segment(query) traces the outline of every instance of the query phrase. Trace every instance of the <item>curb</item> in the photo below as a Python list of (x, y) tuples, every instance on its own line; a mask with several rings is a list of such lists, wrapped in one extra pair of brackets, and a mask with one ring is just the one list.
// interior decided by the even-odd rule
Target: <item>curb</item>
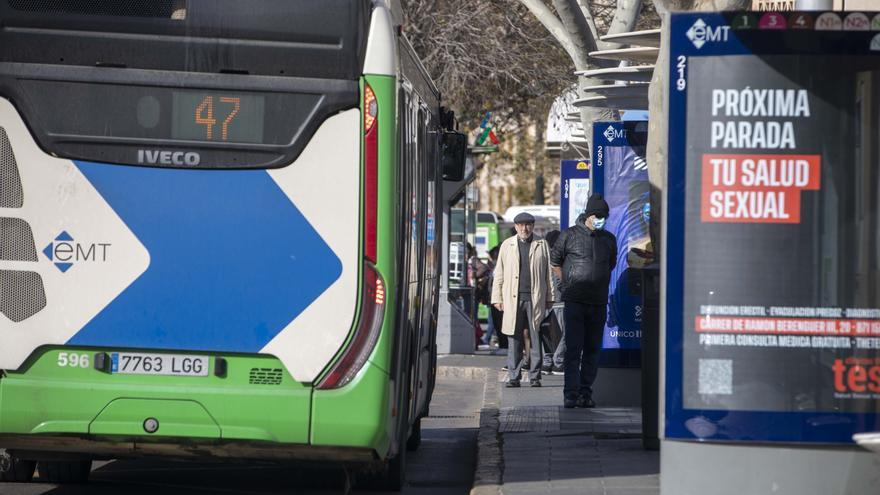
[(483, 406), (480, 413), (480, 423), (477, 440), (477, 459), (471, 495), (500, 495), (504, 468), (502, 448), (502, 438), (499, 432), (499, 425), (500, 389), (496, 371), (482, 368), (484, 387)]

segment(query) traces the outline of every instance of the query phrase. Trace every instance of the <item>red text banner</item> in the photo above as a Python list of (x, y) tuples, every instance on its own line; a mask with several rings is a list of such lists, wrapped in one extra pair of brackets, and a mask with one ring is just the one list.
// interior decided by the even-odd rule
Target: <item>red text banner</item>
[(702, 182), (701, 221), (706, 222), (747, 223), (800, 223), (801, 190), (819, 190), (821, 155), (771, 155), (749, 154), (704, 154), (702, 160)]
[(697, 332), (755, 334), (796, 335), (870, 336), (880, 336), (880, 320), (834, 319), (802, 318), (744, 317), (716, 316), (697, 316), (695, 328)]

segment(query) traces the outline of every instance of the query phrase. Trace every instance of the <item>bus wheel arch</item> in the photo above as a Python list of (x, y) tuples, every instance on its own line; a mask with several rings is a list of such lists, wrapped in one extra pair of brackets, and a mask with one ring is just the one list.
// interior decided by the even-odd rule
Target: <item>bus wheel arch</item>
[(36, 467), (36, 462), (20, 459), (4, 451), (0, 451), (0, 482), (16, 482), (23, 483), (30, 482), (33, 478)]
[(57, 484), (82, 484), (87, 482), (90, 475), (92, 464), (92, 460), (62, 460), (58, 461), (41, 461), (36, 464), (42, 481)]

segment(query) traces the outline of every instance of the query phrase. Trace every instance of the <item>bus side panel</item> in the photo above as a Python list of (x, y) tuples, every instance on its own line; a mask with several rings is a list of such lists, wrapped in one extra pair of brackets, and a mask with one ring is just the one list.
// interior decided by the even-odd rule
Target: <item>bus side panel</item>
[(386, 430), (386, 420), (392, 412), (389, 403), (391, 392), (391, 383), (387, 373), (368, 362), (351, 383), (340, 389), (315, 391), (313, 405), (311, 440), (312, 445), (329, 446), (363, 447), (370, 448), (383, 455), (388, 451), (393, 433)]
[(384, 319), (380, 336), (368, 362), (353, 381), (339, 390), (315, 390), (313, 394), (311, 442), (316, 445), (338, 445), (370, 447), (383, 456), (387, 453), (395, 434), (392, 411), (397, 409), (396, 397), (388, 374), (392, 367), (392, 354), (394, 346), (395, 326), (398, 316), (398, 295), (397, 188), (396, 83), (395, 77), (371, 75), (364, 77), (376, 96), (378, 108), (378, 162), (377, 267), (386, 284), (386, 302)]

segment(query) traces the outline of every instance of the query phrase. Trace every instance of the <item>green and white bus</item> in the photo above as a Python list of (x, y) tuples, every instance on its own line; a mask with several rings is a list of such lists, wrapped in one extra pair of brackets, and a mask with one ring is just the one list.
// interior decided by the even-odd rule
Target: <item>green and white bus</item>
[(440, 107), (439, 94), (400, 30), (399, 14), (388, 2), (361, 0), (63, 0), (43, 2), (0, 0), (0, 389), (0, 444), (15, 461), (0, 475), (5, 480), (29, 481), (38, 462), (42, 476), (52, 482), (85, 482), (92, 460), (147, 456), (341, 462), (377, 474), (390, 489), (402, 485), (407, 447), (417, 448), (434, 385), (438, 283), (440, 275), (440, 190), (443, 178), (460, 180), (464, 162), (464, 136), (452, 131), (454, 117)]

